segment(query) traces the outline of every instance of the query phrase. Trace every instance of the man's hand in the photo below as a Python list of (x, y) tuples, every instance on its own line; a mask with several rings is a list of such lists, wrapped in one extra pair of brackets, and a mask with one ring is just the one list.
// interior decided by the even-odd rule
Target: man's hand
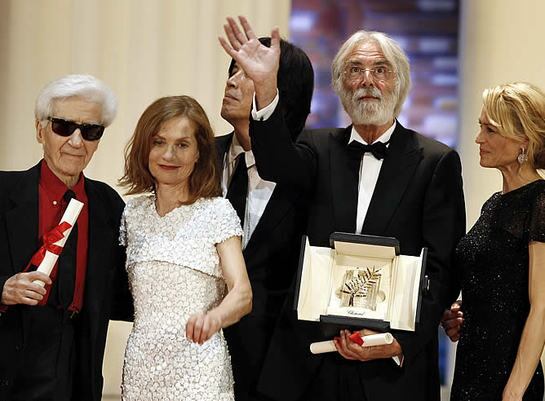
[(2, 292), (1, 303), (5, 305), (12, 305), (21, 304), (34, 306), (38, 304), (46, 293), (46, 289), (33, 281), (39, 280), (46, 284), (52, 284), (51, 279), (46, 274), (36, 271), (31, 272), (26, 272), (18, 273), (6, 280)]
[(460, 334), (464, 319), (463, 318), (463, 313), (461, 310), (461, 305), (462, 301), (460, 300), (455, 302), (451, 306), (451, 308), (444, 311), (441, 321), (441, 324), (445, 332), (452, 342), (458, 341), (460, 337)]
[(276, 95), (277, 81), (277, 75), (279, 67), (280, 49), (280, 36), (278, 28), (273, 29), (271, 33), (271, 46), (267, 47), (260, 42), (256, 36), (246, 18), (241, 16), (238, 20), (243, 29), (243, 33), (233, 18), (228, 17), (224, 28), (227, 40), (223, 37), (219, 37), (220, 43), (224, 49), (236, 62), (246, 75), (249, 78), (254, 82), (258, 107), (260, 109), (270, 104)]
[[(403, 353), (400, 345), (395, 338), (392, 344), (382, 345), (377, 346), (363, 347), (350, 340), (349, 337), (351, 333), (347, 330), (341, 330), (340, 337), (336, 337), (334, 340), (337, 351), (346, 359), (353, 360), (368, 361), (378, 359), (385, 359), (397, 356), (401, 357)], [(362, 336), (377, 334), (377, 332), (365, 329), (362, 332)]]

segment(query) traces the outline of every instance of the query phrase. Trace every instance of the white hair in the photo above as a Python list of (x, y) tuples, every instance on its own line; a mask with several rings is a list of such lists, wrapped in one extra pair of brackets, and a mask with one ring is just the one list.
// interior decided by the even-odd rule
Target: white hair
[(44, 121), (51, 116), (52, 111), (55, 101), (75, 97), (100, 105), (102, 109), (100, 123), (108, 127), (114, 120), (117, 110), (117, 100), (112, 90), (103, 82), (91, 75), (70, 74), (62, 77), (47, 84), (41, 91), (36, 99), (35, 108), (35, 117), (37, 121)]
[(341, 47), (335, 57), (332, 63), (332, 85), (336, 93), (340, 96), (343, 91), (342, 80), (342, 76), (345, 66), (347, 58), (357, 46), (370, 42), (374, 42), (380, 47), (387, 61), (391, 64), (395, 71), (397, 79), (396, 84), (399, 92), (396, 104), (394, 108), (394, 117), (398, 116), (408, 93), (411, 84), (410, 73), (410, 67), (408, 57), (398, 43), (385, 34), (380, 32), (360, 30), (352, 35)]

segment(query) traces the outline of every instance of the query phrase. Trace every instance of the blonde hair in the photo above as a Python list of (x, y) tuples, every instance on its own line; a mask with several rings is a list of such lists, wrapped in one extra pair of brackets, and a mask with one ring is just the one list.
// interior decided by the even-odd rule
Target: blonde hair
[(500, 135), (509, 138), (520, 141), (528, 140), (528, 161), (534, 169), (545, 169), (545, 93), (539, 88), (531, 84), (523, 82), (514, 82), (483, 90), (483, 110), (492, 126), (496, 127)]
[(348, 57), (356, 47), (368, 43), (376, 43), (382, 51), (386, 59), (392, 66), (396, 74), (396, 85), (399, 92), (394, 111), (394, 117), (398, 116), (408, 94), (411, 85), (410, 72), (410, 67), (408, 57), (398, 43), (385, 34), (380, 32), (360, 30), (353, 34), (350, 38), (346, 40), (337, 53), (332, 63), (332, 87), (339, 96), (343, 91), (342, 80), (342, 76), (346, 63)]

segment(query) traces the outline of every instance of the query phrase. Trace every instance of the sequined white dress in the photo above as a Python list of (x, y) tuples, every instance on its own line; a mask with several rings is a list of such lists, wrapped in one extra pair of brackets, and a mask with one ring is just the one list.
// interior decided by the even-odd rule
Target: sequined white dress
[(225, 294), (225, 286), (215, 245), (233, 236), (242, 236), (239, 219), (230, 203), (222, 198), (201, 199), (190, 205), (184, 205), (161, 217), (156, 212), (154, 196), (149, 195), (131, 199), (124, 210), (121, 226), (121, 243), (127, 245), (127, 268), (135, 309), (134, 325), (126, 346), (123, 374), (122, 399), (126, 401), (189, 400), (215, 401), (234, 400), (232, 374), (229, 354), (222, 332), (217, 333), (201, 346), (186, 340), (185, 329), (187, 319), (194, 313), (209, 310), (221, 302)]

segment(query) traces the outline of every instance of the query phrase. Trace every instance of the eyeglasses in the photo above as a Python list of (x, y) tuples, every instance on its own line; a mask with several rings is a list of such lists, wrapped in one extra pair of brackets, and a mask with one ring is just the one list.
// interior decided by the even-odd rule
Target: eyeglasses
[(357, 65), (348, 65), (345, 69), (344, 73), (349, 79), (354, 81), (363, 79), (367, 70), (375, 80), (379, 81), (383, 81), (390, 78), (394, 72), (394, 71), (383, 65), (370, 68), (364, 68)]
[(100, 139), (103, 134), (105, 128), (103, 125), (93, 124), (80, 124), (70, 120), (66, 120), (59, 118), (52, 117), (48, 117), (48, 119), (51, 123), (51, 127), (53, 132), (61, 136), (66, 137), (72, 135), (75, 130), (79, 129), (84, 140), (91, 141), (95, 141)]

